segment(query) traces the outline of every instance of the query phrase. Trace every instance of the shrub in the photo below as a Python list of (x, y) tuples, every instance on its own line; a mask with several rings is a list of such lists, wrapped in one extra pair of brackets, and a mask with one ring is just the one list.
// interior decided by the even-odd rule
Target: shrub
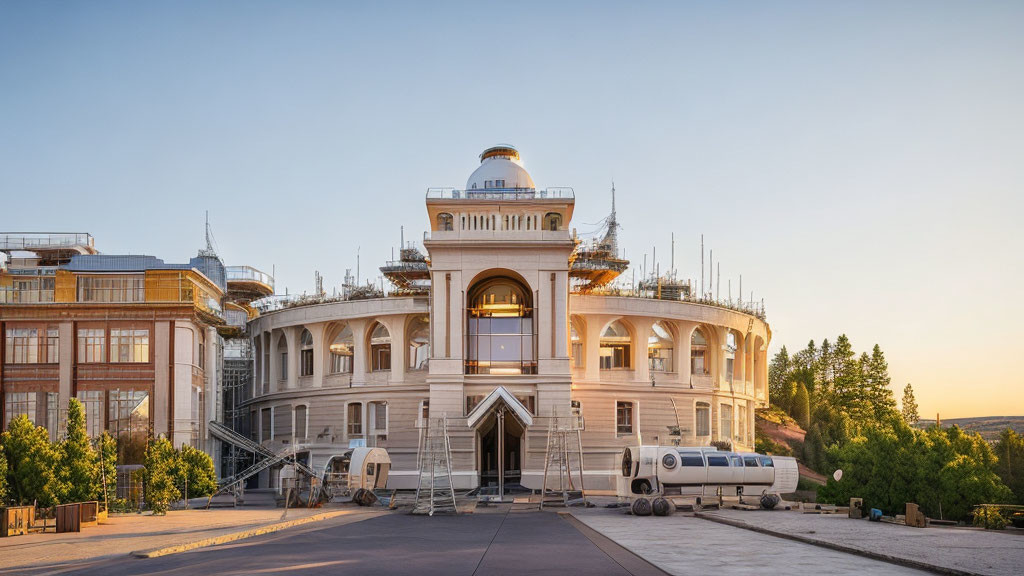
[(788, 447), (782, 444), (778, 443), (767, 437), (761, 436), (755, 439), (755, 452), (772, 455), (787, 456), (792, 456), (792, 450)]
[(710, 446), (714, 447), (721, 451), (725, 451), (727, 452), (732, 451), (732, 443), (727, 440), (718, 440), (710, 442)]
[(57, 452), (49, 440), (49, 434), (45, 428), (34, 426), (27, 416), (21, 415), (10, 422), (8, 429), (0, 437), (0, 443), (3, 447), (8, 469), (7, 476), (7, 489), (10, 499), (21, 505), (37, 502), (40, 507), (49, 507), (60, 502), (61, 492), (60, 485), (54, 471), (57, 460)]
[(975, 510), (973, 525), (987, 529), (996, 530), (1001, 530), (1005, 528), (1007, 523), (1006, 519), (1001, 513), (999, 508), (994, 506), (981, 506)]
[(151, 441), (146, 451), (144, 479), (144, 491), (146, 504), (156, 514), (165, 514), (171, 503), (180, 498), (180, 493), (174, 482), (174, 469), (176, 462), (176, 454), (171, 442), (162, 438)]
[(217, 488), (215, 470), (213, 460), (208, 454), (188, 445), (183, 445), (177, 455), (174, 473), (175, 486), (183, 490), (187, 487), (186, 499), (211, 495)]
[(7, 479), (8, 469), (7, 462), (3, 447), (4, 446), (0, 445), (0, 507), (7, 502)]

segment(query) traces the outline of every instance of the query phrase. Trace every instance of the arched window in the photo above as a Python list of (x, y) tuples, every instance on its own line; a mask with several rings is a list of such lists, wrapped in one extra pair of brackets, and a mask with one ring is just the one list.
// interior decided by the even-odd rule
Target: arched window
[(311, 334), (306, 328), (301, 332), (300, 343), (300, 376), (313, 376), (313, 339)]
[(571, 344), (570, 353), (572, 361), (572, 366), (575, 368), (580, 368), (584, 367), (584, 357), (585, 357), (583, 341), (575, 324), (570, 322), (570, 342)]
[(661, 321), (653, 323), (648, 340), (648, 348), (649, 370), (659, 372), (673, 372), (674, 368), (673, 358), (674, 350), (674, 341), (673, 336), (668, 326)]
[(614, 321), (607, 326), (602, 333), (600, 341), (600, 370), (621, 369), (631, 369), (631, 340), (629, 330), (619, 321)]
[(414, 319), (409, 325), (407, 341), (408, 341), (408, 367), (412, 370), (422, 370), (427, 368), (430, 355), (430, 339), (428, 317), (421, 316)]
[(702, 328), (696, 328), (693, 332), (691, 338), (691, 374), (698, 375), (703, 375), (708, 374), (708, 366), (707, 357), (708, 343)]
[(438, 231), (453, 231), (453, 218), (452, 214), (448, 213), (439, 213), (437, 217)]
[(331, 360), (331, 367), (330, 371), (332, 374), (351, 373), (353, 365), (354, 342), (352, 330), (349, 325), (345, 325), (334, 338), (330, 346)]
[(470, 290), (467, 310), (468, 324), (466, 374), (535, 374), (537, 367), (530, 291), (517, 281), (506, 277), (494, 277), (480, 282)]
[(706, 437), (711, 435), (710, 426), (710, 404), (706, 402), (696, 402), (695, 423), (696, 436), (701, 437)]
[(371, 371), (375, 372), (380, 371), (387, 371), (391, 369), (391, 338), (387, 329), (380, 323), (376, 323), (371, 333), (370, 339)]
[(280, 358), (280, 380), (286, 380), (288, 376), (288, 349), (286, 337), (282, 334), (279, 339), (278, 350)]
[(550, 212), (545, 214), (543, 222), (543, 229), (547, 231), (557, 231), (561, 228), (562, 218), (561, 214), (554, 212)]

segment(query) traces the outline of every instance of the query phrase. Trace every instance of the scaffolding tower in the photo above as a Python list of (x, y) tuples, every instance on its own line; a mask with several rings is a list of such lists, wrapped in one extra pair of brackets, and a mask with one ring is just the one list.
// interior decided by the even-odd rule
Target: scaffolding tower
[[(222, 404), (223, 424), (244, 436), (248, 434), (251, 425), (248, 410), (239, 406), (251, 396), (252, 370), (252, 348), (248, 338), (242, 337), (225, 340), (223, 355)], [(254, 463), (253, 454), (234, 443), (224, 442), (222, 446), (222, 479), (234, 476)]]
[(420, 470), (415, 505), (413, 510), (414, 514), (457, 513), (457, 509), (452, 478), (451, 457), (451, 449), (447, 426), (447, 417), (423, 419), (418, 427), (425, 428), (425, 433), (419, 447)]
[(549, 422), (547, 444), (544, 462), (544, 470), (539, 508), (543, 510), (544, 506), (566, 506), (585, 503), (585, 494), (583, 476), (584, 467), (581, 434), (583, 426), (582, 416), (577, 413), (567, 415), (556, 415), (553, 410)]

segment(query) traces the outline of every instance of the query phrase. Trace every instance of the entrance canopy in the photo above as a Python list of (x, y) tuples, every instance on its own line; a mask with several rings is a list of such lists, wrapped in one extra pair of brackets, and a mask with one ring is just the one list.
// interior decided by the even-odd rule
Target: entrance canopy
[(483, 422), (492, 409), (498, 406), (500, 402), (504, 403), (516, 417), (523, 426), (527, 427), (532, 425), (532, 417), (528, 409), (511, 393), (504, 386), (499, 386), (484, 398), (467, 416), (467, 422), (470, 427), (474, 427)]

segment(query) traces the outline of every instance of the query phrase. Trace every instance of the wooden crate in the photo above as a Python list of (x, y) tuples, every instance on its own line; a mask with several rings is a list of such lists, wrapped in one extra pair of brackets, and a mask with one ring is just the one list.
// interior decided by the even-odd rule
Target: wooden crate
[(81, 532), (81, 503), (67, 504), (59, 505), (55, 507), (56, 529), (56, 533), (75, 532)]
[(95, 501), (81, 502), (80, 515), (80, 527), (88, 527), (95, 526), (100, 522), (99, 511), (99, 502)]
[(4, 537), (28, 534), (29, 529), (34, 519), (34, 506), (14, 506), (12, 507), (0, 508), (0, 537)]

